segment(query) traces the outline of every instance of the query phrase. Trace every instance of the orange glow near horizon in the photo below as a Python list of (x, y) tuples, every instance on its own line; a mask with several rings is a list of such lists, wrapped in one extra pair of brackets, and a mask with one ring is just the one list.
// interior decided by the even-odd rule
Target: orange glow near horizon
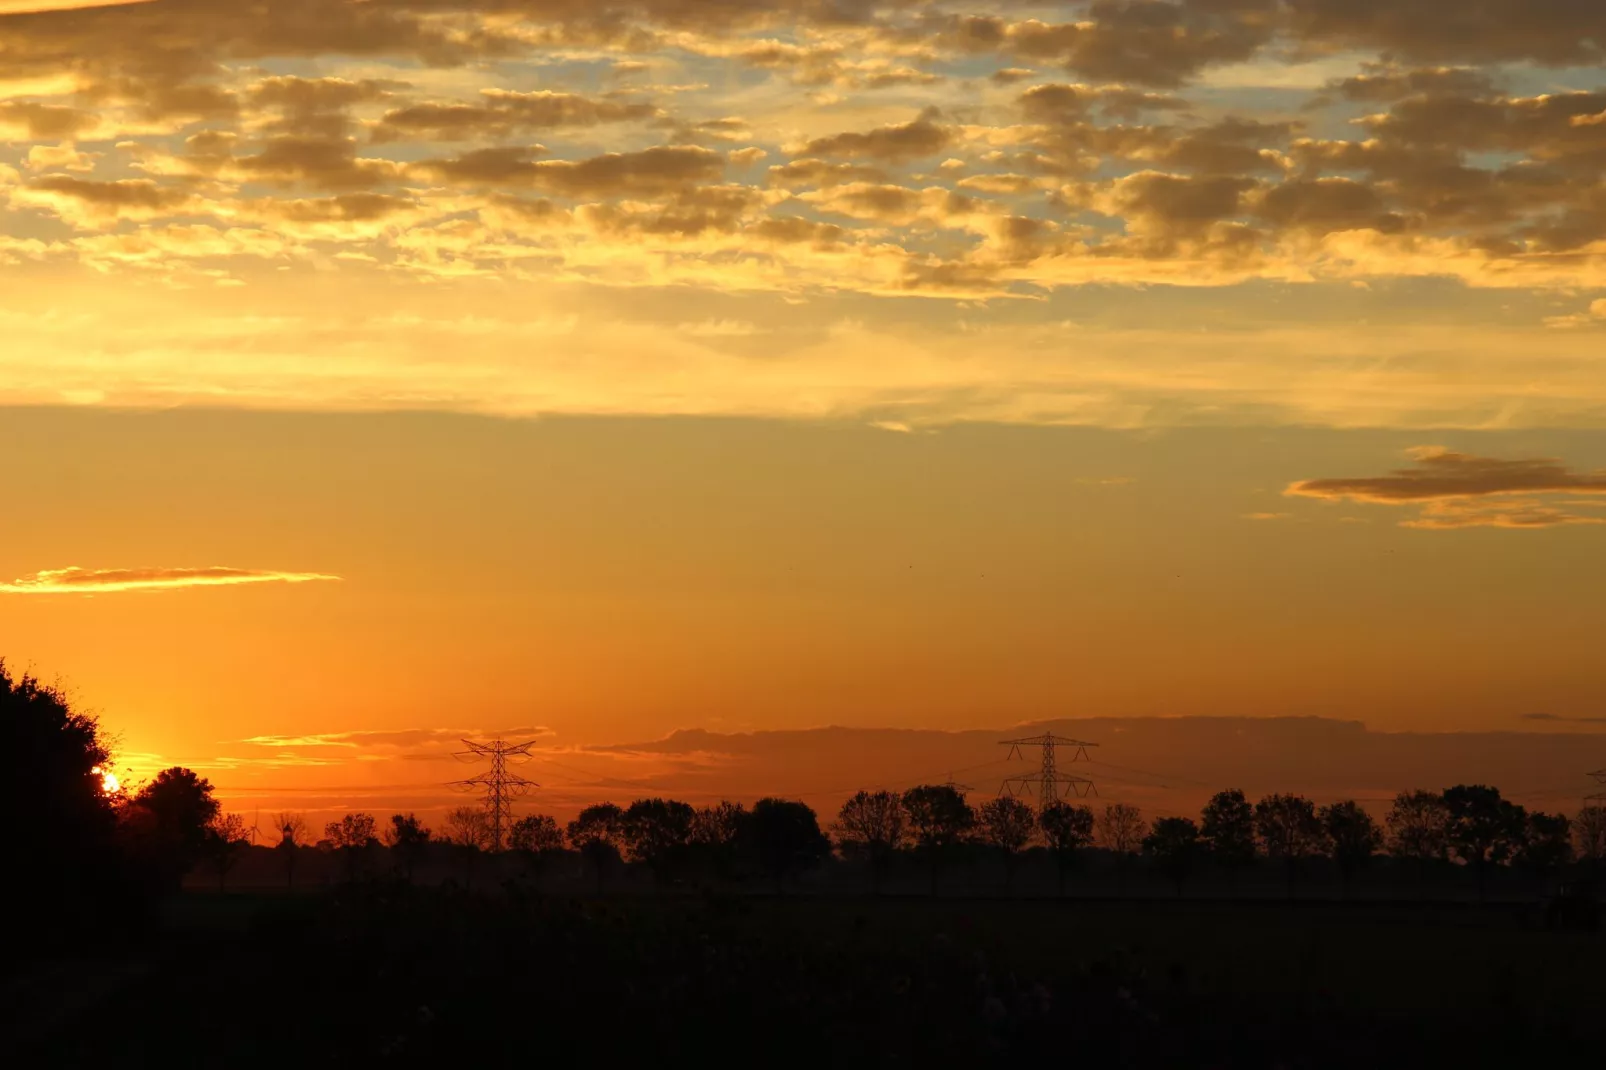
[[(1204, 776), (1340, 791), (1276, 732), (1372, 730), (1355, 751), (1399, 745), (1364, 791), (1443, 772), (1406, 744), (1429, 733), (1470, 767), (1557, 792), (1601, 736), (1597, 637), (1606, 633), (1606, 80), (1599, 77), (1606, 20), (1513, 2), (1446, 15), (1441, 0), (1285, 3), (1042, 1), (1027, 16), (993, 0), (635, 2), (605, 26), (572, 0), (330, 0), (324, 5), (0, 0), (0, 442), (10, 507), (0, 533), (0, 658), (65, 685), (111, 732), (126, 788), (174, 763), (207, 775), (233, 809), (326, 813), (448, 806), (461, 736), (535, 739), (542, 807), (645, 794), (791, 793), (810, 798), (967, 767), (981, 734), (1065, 719), (1102, 725), (1104, 759), (1149, 772), (1122, 787), (1158, 806)], [(1232, 734), (1199, 736), (1210, 772), (1141, 733), (1263, 723), (1273, 742), (1234, 766)], [(931, 733), (925, 766), (888, 733)]]

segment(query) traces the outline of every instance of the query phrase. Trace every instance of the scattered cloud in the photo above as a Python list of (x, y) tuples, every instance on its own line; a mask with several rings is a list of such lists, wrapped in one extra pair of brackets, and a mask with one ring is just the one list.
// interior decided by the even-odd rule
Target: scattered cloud
[(1572, 716), (1538, 712), (1520, 715), (1522, 720), (1531, 722), (1606, 725), (1606, 716)]
[[(1606, 290), (1606, 90), (1564, 84), (1603, 57), (1606, 9), (1593, 0), (1355, 3), (1351, 0), (1051, 0), (1020, 6), (989, 0), (721, 0), (635, 0), (605, 17), (577, 0), (265, 0), (259, 3), (93, 3), (88, 0), (0, 0), (7, 49), (0, 84), (0, 284), (10, 294), (30, 279), (70, 277), (118, 293), (257, 291), (308, 276), (342, 302), (378, 286), (534, 293), (588, 288), (614, 302), (599, 322), (640, 305), (626, 291), (651, 288), (691, 303), (771, 292), (791, 302), (867, 301), (850, 314), (873, 321), (910, 297), (971, 305), (974, 322), (999, 325), (1070, 288), (1331, 286), (1337, 294), (1376, 281), (1438, 280), (1543, 297), (1524, 304), (1524, 330), (1560, 340), (1606, 325), (1602, 302), (1557, 305)], [(268, 364), (260, 334), (241, 362), (184, 360), (134, 377), (128, 389), (159, 392), (179, 379), (207, 399), (256, 404), (260, 395), (224, 383), (240, 366)], [(359, 365), (390, 380), (359, 384), (362, 406), (456, 405), (452, 386), (408, 380), (441, 364), (374, 357)], [(878, 400), (969, 395), (982, 410), (1038, 411), (1035, 381), (1002, 402), (988, 385), (911, 377), (875, 384)], [(5, 358), (6, 383), (41, 384), (51, 400), (119, 396), (119, 384), (59, 386), (61, 346)], [(1261, 368), (1242, 370), (1225, 399), (1222, 375), (1172, 375), (1215, 413), (1261, 402)], [(748, 412), (745, 366), (719, 386), (654, 393), (667, 408), (702, 400)], [(304, 369), (328, 367), (362, 344), (381, 350), (378, 328), (283, 360)], [(1129, 414), (1176, 411), (1147, 398), (1109, 400), (1095, 382), (1076, 397)], [(788, 398), (835, 415), (850, 407), (791, 383)], [(728, 321), (729, 309), (686, 308), (669, 324)], [(1378, 322), (1405, 319), (1396, 299), (1378, 297)], [(1573, 398), (1575, 383), (1543, 378), (1556, 397)], [(902, 348), (937, 347), (906, 329)], [(1256, 297), (1256, 317), (1284, 307)], [(1152, 351), (1184, 345), (1182, 328)], [(1510, 383), (1480, 383), (1495, 398)]]
[(1510, 494), (1539, 494), (1551, 492), (1606, 494), (1606, 471), (1576, 472), (1555, 459), (1503, 460), (1460, 453), (1438, 446), (1424, 446), (1407, 451), (1416, 462), (1415, 467), (1396, 470), (1385, 476), (1310, 480), (1292, 484), (1286, 493), (1294, 496), (1388, 504), (1404, 504)]
[(226, 586), (271, 583), (299, 583), (340, 580), (334, 575), (214, 567), (190, 569), (91, 569), (70, 567), (62, 569), (47, 570), (0, 585), (0, 594), (87, 594)]
[(1484, 527), (1516, 530), (1606, 524), (1606, 517), (1586, 511), (1606, 507), (1606, 501), (1555, 499), (1557, 495), (1606, 495), (1606, 471), (1577, 472), (1556, 459), (1504, 460), (1459, 453), (1436, 445), (1407, 451), (1417, 464), (1382, 476), (1310, 480), (1294, 483), (1285, 492), (1288, 496), (1399, 506), (1420, 506), (1420, 515), (1401, 525), (1422, 530), (1452, 530)]

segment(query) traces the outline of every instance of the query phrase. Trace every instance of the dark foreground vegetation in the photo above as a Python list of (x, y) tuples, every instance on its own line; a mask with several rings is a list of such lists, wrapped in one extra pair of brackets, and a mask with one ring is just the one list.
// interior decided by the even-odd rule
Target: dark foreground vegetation
[(1134, 1067), (1593, 1066), (1601, 1041), (1600, 934), (1552, 930), (1524, 907), (1011, 901), (748, 896), (551, 897), (513, 887), (490, 894), (385, 881), (301, 896), (192, 895), (173, 901), (158, 932), (58, 966), (61, 1001), (36, 981), (8, 994), (9, 1011), (26, 1015), (18, 1066), (506, 1066), (555, 1061), (608, 1065), (1005, 1066), (1026, 1058)]
[(1137, 1067), (1595, 1066), (1603, 1040), (1597, 878), (1606, 823), (1597, 807), (1568, 818), (1526, 812), (1484, 786), (1402, 794), (1382, 824), (1353, 804), (1221, 792), (1198, 818), (1145, 819), (1132, 807), (992, 800), (976, 809), (949, 785), (858, 794), (825, 830), (807, 805), (778, 799), (701, 808), (662, 798), (593, 806), (567, 825), (529, 814), (499, 836), (478, 810), (457, 811), (436, 834), (410, 815), (345, 814), (314, 840), (303, 817), (280, 815), (277, 845), (252, 848), (201, 777), (175, 768), (130, 791), (107, 790), (98, 724), (32, 678), (13, 679), (0, 664), (1, 801), (22, 816), (12, 841), (24, 878), (14, 882), (0, 990), (0, 1062), (23, 1066), (451, 1066), (563, 1061), (839, 1066), (1012, 1065), (1026, 1057)]

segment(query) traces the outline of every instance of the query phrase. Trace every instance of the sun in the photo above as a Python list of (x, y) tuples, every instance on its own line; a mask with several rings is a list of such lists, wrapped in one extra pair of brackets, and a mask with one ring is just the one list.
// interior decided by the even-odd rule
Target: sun
[(120, 782), (117, 776), (110, 770), (97, 765), (90, 771), (100, 776), (102, 781), (102, 793), (106, 795), (116, 795), (120, 789)]

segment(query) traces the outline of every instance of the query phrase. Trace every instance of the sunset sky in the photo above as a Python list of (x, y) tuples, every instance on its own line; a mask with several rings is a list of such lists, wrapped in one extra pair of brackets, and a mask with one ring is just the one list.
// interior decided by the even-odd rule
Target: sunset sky
[(795, 794), (827, 807), (847, 788), (954, 774), (990, 794), (1003, 770), (993, 739), (1028, 721), (1098, 734), (1107, 794), (1161, 806), (1214, 786), (1380, 794), (1410, 778), (1487, 776), (1562, 806), (1606, 756), (1606, 4), (1592, 0), (341, 0), (0, 1), (0, 658), (62, 683), (106, 720), (135, 779), (176, 761), (206, 773), (234, 809), (443, 808), (464, 734), (536, 739), (537, 809), (643, 794)]

